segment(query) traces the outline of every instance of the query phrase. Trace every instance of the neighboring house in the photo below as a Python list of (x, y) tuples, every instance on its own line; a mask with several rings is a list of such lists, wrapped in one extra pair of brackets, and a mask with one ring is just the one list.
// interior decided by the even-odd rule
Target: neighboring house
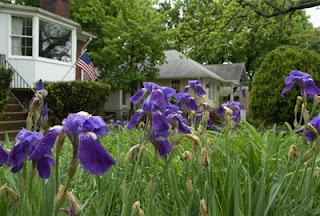
[[(219, 86), (228, 84), (225, 80), (218, 75), (209, 70), (199, 63), (191, 59), (186, 57), (178, 51), (174, 50), (168, 50), (164, 52), (166, 57), (166, 63), (158, 66), (159, 70), (159, 75), (156, 81), (159, 85), (166, 86), (174, 88), (178, 92), (183, 92), (184, 88), (188, 84), (188, 80), (201, 80), (204, 88), (207, 93), (204, 97), (213, 108), (219, 106)], [(110, 116), (116, 114), (117, 118), (127, 118), (130, 108), (130, 95), (125, 93), (120, 90), (111, 93), (109, 97), (108, 103), (106, 105), (105, 109), (107, 116)], [(192, 90), (189, 91), (192, 93)], [(136, 88), (139, 89), (140, 87)]]
[[(160, 71), (157, 79), (157, 83), (164, 86), (168, 86), (174, 88), (176, 91), (178, 93), (183, 91), (186, 85), (188, 85), (188, 80), (200, 80), (202, 83), (202, 85), (207, 93), (204, 97), (211, 106), (215, 108), (219, 105), (219, 86), (223, 85), (227, 82), (224, 79), (215, 73), (213, 73), (201, 64), (185, 56), (181, 53), (175, 50), (166, 50), (165, 53), (167, 63), (158, 66)], [(190, 94), (193, 91), (190, 89)]]
[[(84, 44), (89, 38), (94, 36), (89, 33), (82, 31), (80, 24), (70, 20), (70, 0), (43, 0), (40, 8), (11, 4), (0, 2), (0, 54), (4, 55), (8, 63), (20, 74), (23, 79), (29, 86), (33, 87), (35, 82), (42, 78), (45, 81), (53, 81), (70, 80), (81, 79), (81, 75), (80, 70), (73, 67), (77, 59)], [(20, 88), (17, 83), (14, 87)], [(63, 77), (69, 72), (67, 76)]]
[(228, 82), (228, 86), (220, 86), (220, 92), (221, 102), (236, 101), (240, 102), (244, 105), (244, 109), (247, 111), (246, 115), (248, 115), (249, 90), (248, 85), (248, 78), (246, 73), (246, 69), (244, 63), (235, 63), (233, 64), (221, 64), (205, 65), (206, 68), (218, 75)]

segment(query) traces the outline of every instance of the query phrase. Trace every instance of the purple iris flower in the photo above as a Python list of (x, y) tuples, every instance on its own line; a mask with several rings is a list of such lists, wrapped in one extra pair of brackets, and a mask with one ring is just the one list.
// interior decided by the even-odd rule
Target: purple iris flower
[(284, 81), (286, 85), (282, 92), (281, 91), (281, 96), (284, 97), (284, 94), (290, 90), (295, 83), (297, 83), (300, 88), (300, 92), (302, 96), (304, 91), (305, 91), (307, 98), (311, 98), (315, 96), (316, 95), (320, 94), (320, 91), (316, 85), (311, 75), (295, 70), (291, 70), (290, 72), (290, 76), (286, 77)]
[(101, 144), (98, 136), (102, 136), (107, 134), (109, 130), (102, 118), (99, 116), (90, 116), (88, 113), (82, 112), (75, 114), (71, 114), (62, 122), (63, 129), (73, 141), (74, 148), (77, 148), (77, 156), (79, 161), (82, 165), (84, 169), (88, 171), (94, 175), (98, 175), (102, 174), (108, 170), (111, 166), (115, 164), (114, 160), (104, 148)]
[(24, 165), (24, 161), (26, 156), (31, 154), (38, 145), (43, 138), (42, 134), (38, 132), (32, 132), (25, 129), (22, 129), (17, 135), (15, 139), (15, 144), (8, 156), (8, 164), (12, 166), (11, 172), (15, 173), (20, 171)]
[(192, 110), (197, 111), (198, 109), (195, 99), (188, 93), (182, 92), (183, 93), (178, 93), (176, 94), (177, 104), (181, 111), (183, 109), (188, 111)]
[(185, 133), (190, 133), (187, 127), (188, 123), (186, 119), (183, 117), (183, 113), (179, 109), (179, 107), (172, 104), (167, 100), (175, 95), (175, 90), (171, 88), (167, 87), (163, 87), (158, 85), (151, 82), (144, 82), (144, 88), (138, 92), (130, 99), (132, 103), (138, 103), (142, 99), (144, 95), (148, 92), (150, 93), (146, 98), (142, 104), (141, 107), (131, 119), (131, 120), (127, 125), (127, 129), (133, 129), (137, 124), (143, 115), (147, 115), (151, 120), (151, 124), (152, 130), (149, 139), (155, 146), (159, 153), (162, 157), (166, 158), (167, 154), (171, 151), (172, 146), (168, 140), (169, 132), (169, 124), (171, 124), (174, 128), (178, 127), (179, 131)]
[(194, 90), (195, 93), (198, 97), (206, 94), (206, 93), (201, 84), (201, 81), (199, 80), (189, 80), (187, 85), (184, 90), (184, 93), (187, 93), (190, 87)]
[(239, 102), (229, 102), (221, 105), (216, 111), (216, 112), (218, 116), (222, 116), (225, 112), (225, 107), (226, 107), (230, 108), (233, 112), (232, 118), (234, 122), (239, 123), (241, 119), (240, 112), (243, 107), (243, 105)]
[(176, 91), (172, 88), (167, 87), (163, 87), (151, 82), (144, 82), (143, 84), (144, 86), (145, 87), (140, 90), (134, 95), (130, 98), (130, 101), (135, 104), (139, 102), (147, 92), (151, 93), (152, 92), (155, 90), (159, 89), (167, 98), (169, 98), (173, 97), (176, 93)]
[(48, 179), (50, 175), (51, 169), (51, 168), (55, 163), (53, 158), (52, 149), (54, 146), (55, 141), (59, 134), (62, 130), (62, 126), (55, 126), (51, 128), (50, 128), (48, 132), (43, 138), (32, 153), (30, 155), (28, 159), (28, 160), (32, 160), (36, 161), (37, 171), (38, 169), (39, 175), (40, 177), (44, 179)]
[(118, 127), (121, 126), (122, 122), (120, 120), (116, 120), (113, 125), (115, 129), (116, 128), (120, 128)]
[[(317, 116), (310, 121), (308, 122), (318, 131), (316, 132), (320, 133), (320, 114), (317, 115)], [(312, 131), (308, 130), (306, 131), (305, 140), (308, 141), (312, 141), (316, 139), (317, 138), (315, 134)], [(303, 127), (296, 132), (298, 133), (302, 133), (304, 129), (304, 127)]]
[[(43, 91), (44, 94), (48, 94), (47, 93), (47, 92), (44, 88), (44, 84), (42, 80), (40, 79), (36, 87), (35, 92), (42, 91)], [(29, 105), (30, 107), (33, 101), (36, 96), (36, 95), (35, 93), (29, 103)], [(40, 106), (40, 100), (38, 103), (38, 106)], [(46, 95), (44, 95), (45, 98)]]
[(42, 110), (40, 114), (39, 124), (41, 128), (45, 128), (47, 124), (48, 118), (48, 104), (46, 103)]
[(7, 162), (8, 156), (7, 152), (5, 151), (1, 145), (0, 146), (0, 168), (2, 166)]

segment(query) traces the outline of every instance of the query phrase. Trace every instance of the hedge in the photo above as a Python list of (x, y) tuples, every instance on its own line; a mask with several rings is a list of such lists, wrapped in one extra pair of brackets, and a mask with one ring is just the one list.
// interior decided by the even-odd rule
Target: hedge
[(8, 102), (10, 85), (12, 79), (13, 71), (2, 66), (0, 66), (0, 118), (2, 117), (7, 103)]
[[(284, 99), (279, 95), (285, 86), (284, 81), (284, 77), (289, 76), (290, 70), (297, 70), (311, 74), (318, 87), (320, 87), (320, 55), (314, 51), (303, 48), (291, 47), (280, 47), (270, 52), (264, 60), (253, 78), (252, 89), (250, 92), (250, 112), (254, 121), (258, 123), (264, 122), (268, 124), (288, 122), (292, 125), (294, 118), (293, 112), (296, 101), (296, 97), (301, 94), (296, 84), (290, 91), (286, 93)], [(308, 104), (312, 105), (312, 99)]]
[(75, 113), (81, 111), (86, 111), (93, 115), (102, 115), (104, 106), (107, 100), (110, 90), (110, 85), (101, 83), (89, 81), (73, 81), (69, 82), (45, 82), (45, 88), (48, 92), (48, 95), (46, 99), (48, 103), (48, 117), (49, 125), (61, 125), (62, 120), (67, 117), (69, 113)]

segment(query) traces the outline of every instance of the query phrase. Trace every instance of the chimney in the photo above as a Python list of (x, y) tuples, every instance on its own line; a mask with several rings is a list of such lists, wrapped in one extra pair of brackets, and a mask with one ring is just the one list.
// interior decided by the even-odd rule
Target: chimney
[(42, 0), (41, 3), (41, 8), (50, 12), (54, 13), (58, 15), (69, 19), (70, 17), (70, 0)]

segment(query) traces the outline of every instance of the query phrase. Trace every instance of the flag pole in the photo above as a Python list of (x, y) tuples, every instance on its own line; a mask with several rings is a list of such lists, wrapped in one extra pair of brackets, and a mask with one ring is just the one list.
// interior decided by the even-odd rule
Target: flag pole
[(86, 51), (86, 48), (90, 43), (92, 39), (92, 37), (89, 38), (89, 39), (83, 47), (79, 56), (76, 60), (75, 62), (68, 71), (62, 79), (62, 82), (65, 78), (70, 72), (74, 67), (78, 61)]

